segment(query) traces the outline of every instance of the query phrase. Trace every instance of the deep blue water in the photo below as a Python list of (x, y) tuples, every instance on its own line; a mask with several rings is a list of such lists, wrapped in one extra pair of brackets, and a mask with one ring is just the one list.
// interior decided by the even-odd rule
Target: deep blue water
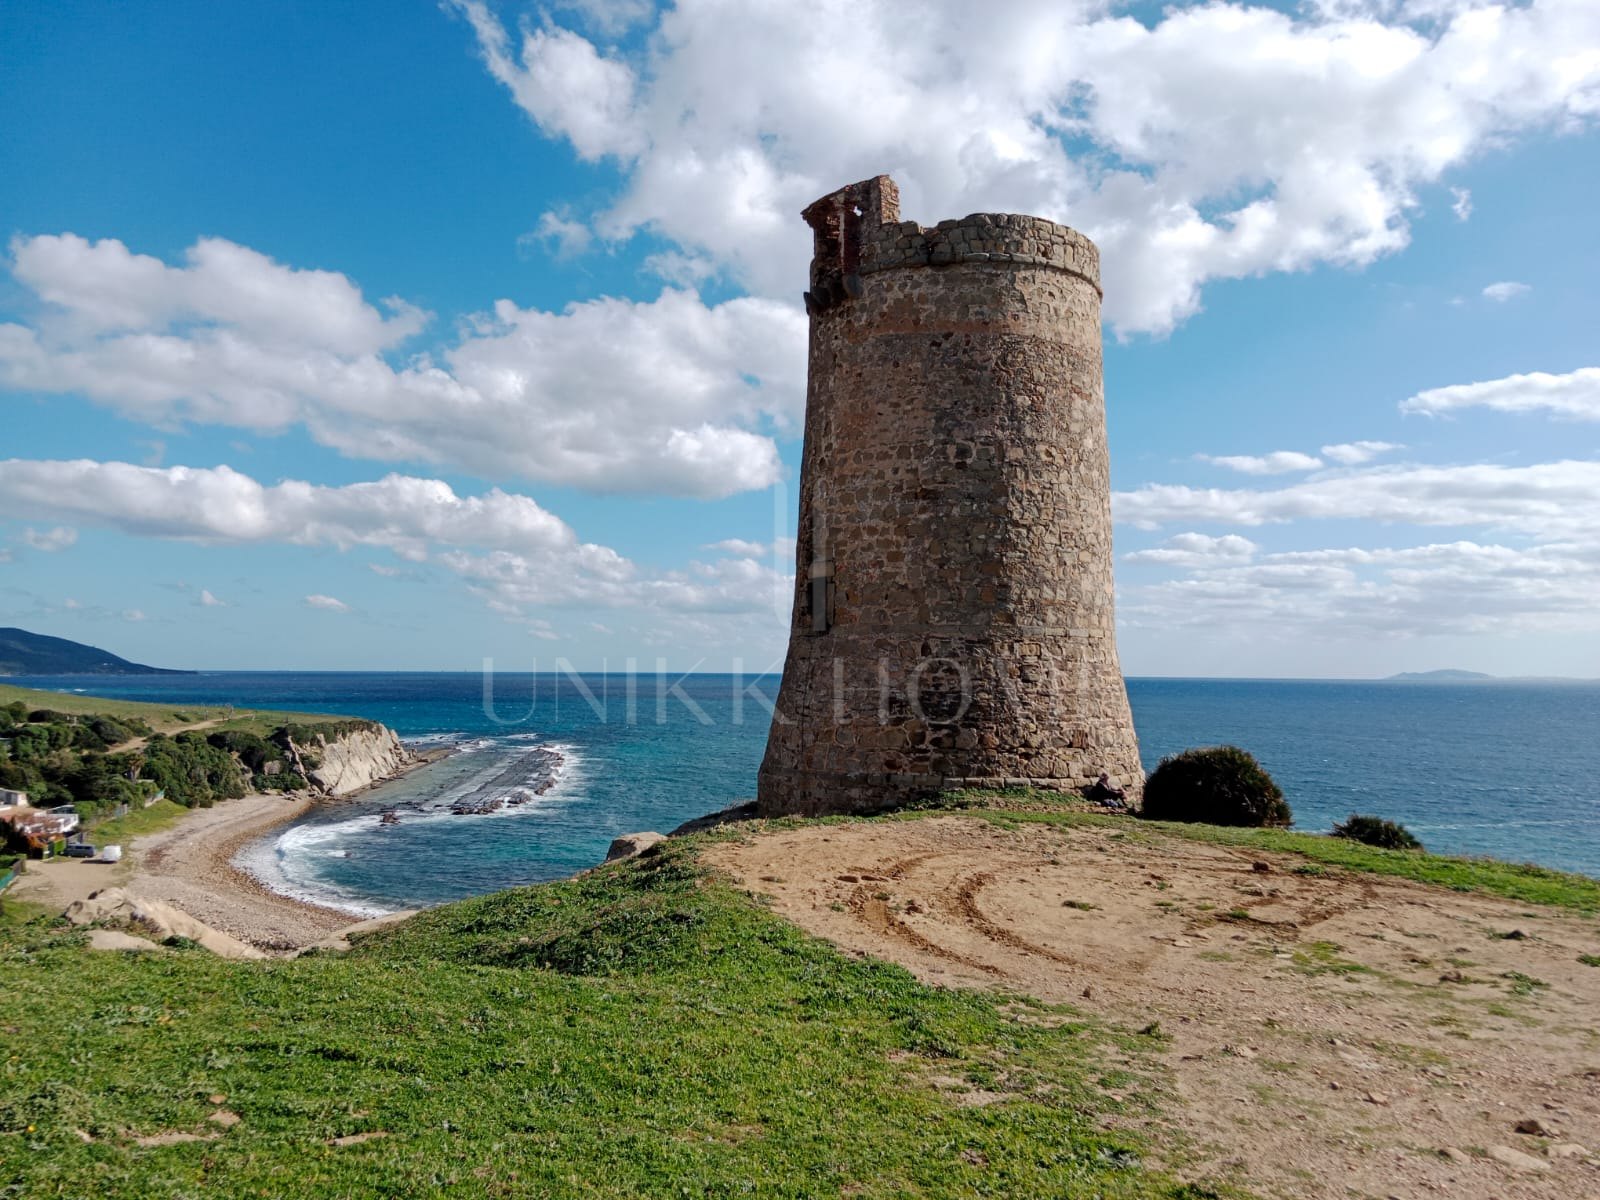
[[(612, 836), (637, 830), (660, 829), (752, 796), (769, 718), (758, 693), (775, 697), (777, 681), (702, 675), (682, 678), (497, 675), (490, 704), (480, 674), (218, 673), (189, 676), (28, 678), (13, 682), (137, 700), (345, 713), (383, 721), (405, 738), (454, 740), (462, 752), (348, 802), (335, 804), (256, 849), (250, 865), (278, 888), (363, 911), (429, 903), (568, 874), (598, 862)], [(1498, 682), (1457, 684), (1132, 679), (1128, 685), (1146, 766), (1185, 747), (1231, 741), (1254, 752), (1285, 790), (1300, 828), (1317, 831), (1357, 810), (1399, 819), (1439, 852), (1489, 855), (1600, 875), (1600, 684)], [(447, 805), (461, 795), (520, 791), (530, 798), (491, 816), (452, 816)], [(401, 824), (381, 827), (378, 812), (394, 805)]]

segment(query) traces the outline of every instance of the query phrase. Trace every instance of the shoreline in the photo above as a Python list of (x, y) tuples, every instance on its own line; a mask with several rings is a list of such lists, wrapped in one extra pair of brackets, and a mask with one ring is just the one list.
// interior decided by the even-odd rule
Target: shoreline
[(202, 922), (261, 949), (281, 953), (292, 952), (364, 920), (360, 915), (280, 894), (234, 863), (242, 850), (331, 801), (346, 801), (449, 755), (447, 749), (422, 753), (401, 769), (345, 797), (257, 792), (184, 813), (171, 827), (135, 838), (124, 846), (124, 859), (116, 865), (74, 858), (31, 863), (7, 894), (24, 902), (41, 903), (58, 913), (71, 903), (107, 888), (121, 887), (140, 897), (169, 903)]

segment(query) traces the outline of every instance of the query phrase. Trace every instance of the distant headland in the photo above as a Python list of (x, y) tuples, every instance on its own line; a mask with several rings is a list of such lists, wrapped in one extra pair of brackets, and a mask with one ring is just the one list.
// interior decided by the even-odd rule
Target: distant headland
[(17, 628), (0, 628), (0, 676), (25, 675), (161, 675), (190, 674), (194, 672), (163, 669), (131, 662), (102, 649), (60, 638), (37, 634)]
[(1403, 672), (1385, 677), (1385, 681), (1437, 682), (1483, 681), (1495, 679), (1495, 676), (1480, 672), (1458, 669), (1441, 669), (1423, 672)]

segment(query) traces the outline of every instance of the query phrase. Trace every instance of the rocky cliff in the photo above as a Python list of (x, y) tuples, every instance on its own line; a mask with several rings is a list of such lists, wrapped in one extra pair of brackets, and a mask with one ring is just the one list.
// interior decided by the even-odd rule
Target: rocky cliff
[(314, 786), (333, 796), (343, 796), (360, 790), (407, 768), (417, 761), (403, 746), (395, 733), (385, 726), (375, 724), (370, 727), (347, 732), (331, 739), (319, 734), (314, 742), (294, 745), (296, 752), (308, 769), (304, 773)]

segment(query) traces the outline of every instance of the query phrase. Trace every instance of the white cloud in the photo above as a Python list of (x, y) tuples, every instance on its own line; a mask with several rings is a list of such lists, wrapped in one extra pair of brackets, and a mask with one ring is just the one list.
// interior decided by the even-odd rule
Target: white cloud
[(1589, 0), (1540, 0), (1503, 8), (1466, 1), (1328, 3), (1299, 14), (1237, 3), (1176, 4), (1145, 24), (1098, 0), (972, 6), (967, 0), (837, 0), (743, 5), (685, 0), (657, 12), (651, 33), (609, 50), (549, 21), (511, 36), (479, 0), (454, 0), (470, 20), (489, 69), (548, 136), (567, 139), (582, 158), (609, 158), (625, 176), (621, 195), (588, 222), (603, 237), (623, 240), (643, 230), (715, 262), (757, 295), (790, 296), (803, 282), (810, 241), (794, 214), (815, 197), (853, 180), (890, 170), (903, 186), (908, 215), (929, 222), (982, 208), (1030, 212), (1068, 221), (1098, 240), (1104, 253), (1108, 318), (1122, 331), (1164, 332), (1198, 308), (1205, 282), (1329, 264), (1358, 267), (1406, 245), (1417, 193), (1484, 151), (1531, 130), (1581, 128), (1600, 112), (1600, 9)]
[(1196, 455), (1197, 459), (1241, 473), (1256, 475), (1277, 474), (1312, 470), (1322, 467), (1322, 461), (1313, 456), (1293, 451), (1277, 451), (1261, 456), (1235, 455), (1227, 456)]
[(796, 540), (788, 537), (780, 537), (771, 542), (761, 542), (738, 538), (730, 538), (707, 544), (704, 548), (721, 552), (733, 557), (757, 559), (768, 556), (791, 557), (796, 553)]
[(14, 240), (14, 274), (45, 305), (34, 325), (0, 324), (0, 385), (31, 391), (81, 393), (132, 419), (167, 426), (196, 421), (272, 432), (302, 424), (314, 439), (351, 457), (440, 464), (491, 477), (529, 478), (601, 491), (654, 492), (712, 497), (768, 486), (782, 474), (771, 431), (792, 428), (804, 406), (804, 315), (795, 304), (746, 297), (707, 306), (694, 292), (670, 289), (648, 303), (606, 298), (569, 305), (560, 313), (521, 309), (506, 300), (471, 319), (438, 361), (422, 354), (396, 367), (385, 355), (421, 327), (418, 311), (392, 300), (396, 315), (384, 318), (343, 275), (291, 270), (243, 247), (211, 239), (196, 244), (180, 268), (131, 253), (118, 241), (90, 242), (70, 235)]
[(1323, 456), (1343, 465), (1357, 465), (1365, 463), (1381, 455), (1406, 448), (1402, 444), (1373, 440), (1363, 440), (1355, 442), (1325, 445), (1320, 448)]
[(1452, 187), (1450, 191), (1452, 196), (1452, 211), (1459, 221), (1465, 222), (1470, 219), (1473, 209), (1472, 195), (1470, 189)]
[(185, 252), (183, 267), (172, 267), (153, 257), (135, 254), (114, 238), (92, 242), (72, 234), (12, 239), (13, 276), (53, 308), (51, 327), (64, 325), (79, 333), (143, 332), (195, 321), (250, 329), (261, 344), (325, 349), (353, 355), (373, 353), (396, 345), (422, 329), (428, 316), (403, 302), (387, 301), (392, 314), (387, 318), (366, 302), (357, 288), (340, 273), (290, 269), (253, 250), (221, 239), (203, 237)]
[(636, 82), (633, 71), (623, 62), (603, 56), (589, 40), (561, 27), (525, 28), (518, 51), (514, 52), (503, 28), (477, 0), (463, 0), (456, 5), (471, 21), (489, 71), (512, 92), (518, 104), (549, 136), (566, 138), (582, 158), (593, 160), (607, 156), (630, 157), (644, 147), (642, 135), (629, 121), (635, 101)]
[(309, 607), (332, 612), (342, 613), (350, 611), (348, 605), (334, 597), (322, 594), (311, 594), (304, 597), (304, 603)]
[(1591, 600), (1600, 584), (1600, 540), (1522, 547), (1461, 541), (1399, 548), (1345, 548), (1277, 553), (1244, 565), (1202, 564), (1185, 576), (1126, 589), (1118, 608), (1128, 626), (1165, 629), (1201, 627), (1215, 634), (1235, 632), (1257, 638), (1266, 634), (1286, 638), (1408, 637), (1600, 630), (1600, 611)]
[(1500, 304), (1527, 294), (1532, 290), (1529, 284), (1513, 281), (1499, 281), (1486, 286), (1482, 289), (1482, 296)]
[(1276, 489), (1200, 489), (1177, 485), (1152, 484), (1113, 496), (1116, 519), (1148, 529), (1179, 521), (1189, 524), (1206, 522), (1250, 526), (1299, 520), (1368, 520), (1424, 526), (1456, 526), (1514, 530), (1545, 540), (1592, 533), (1595, 512), (1600, 512), (1600, 461), (1568, 461), (1521, 467), (1493, 465), (1379, 467), (1332, 474)]
[(556, 7), (577, 13), (584, 22), (601, 34), (616, 36), (647, 20), (653, 15), (655, 7), (653, 0), (557, 0)]
[(331, 487), (289, 480), (268, 487), (230, 468), (148, 468), (118, 462), (0, 460), (0, 506), (10, 512), (59, 514), (128, 534), (209, 544), (283, 543), (346, 550), (358, 546), (384, 547), (406, 562), (435, 561), (465, 581), (473, 592), (504, 615), (523, 614), (535, 606), (597, 606), (653, 609), (665, 612), (769, 613), (788, 610), (793, 575), (745, 557), (725, 557), (678, 571), (649, 572), (606, 546), (581, 541), (566, 523), (528, 497), (494, 489), (480, 496), (460, 496), (444, 481), (392, 475), (378, 481)]
[(1500, 379), (1426, 390), (1403, 401), (1400, 406), (1402, 412), (1441, 415), (1469, 408), (1479, 408), (1510, 413), (1544, 412), (1559, 418), (1578, 420), (1600, 420), (1600, 368), (1583, 368), (1567, 374), (1537, 372), (1514, 375)]
[(47, 530), (25, 529), (21, 535), (24, 542), (31, 547), (41, 552), (52, 553), (70, 547), (77, 541), (78, 535), (75, 529), (68, 527), (57, 527)]
[(220, 599), (207, 589), (202, 589), (196, 601), (199, 606), (206, 607), (227, 607), (226, 602)]
[(582, 222), (568, 219), (554, 212), (545, 212), (541, 217), (537, 228), (519, 238), (519, 248), (526, 250), (541, 244), (549, 247), (558, 259), (574, 258), (588, 249), (593, 239), (592, 231)]
[(146, 614), (142, 611), (138, 609), (129, 609), (123, 611), (121, 615), (123, 620), (130, 622), (141, 622), (147, 619)]
[(1255, 543), (1239, 535), (1225, 535), (1217, 537), (1192, 532), (1177, 535), (1167, 540), (1162, 546), (1126, 554), (1123, 560), (1129, 563), (1191, 568), (1247, 561), (1253, 558), (1259, 548)]

